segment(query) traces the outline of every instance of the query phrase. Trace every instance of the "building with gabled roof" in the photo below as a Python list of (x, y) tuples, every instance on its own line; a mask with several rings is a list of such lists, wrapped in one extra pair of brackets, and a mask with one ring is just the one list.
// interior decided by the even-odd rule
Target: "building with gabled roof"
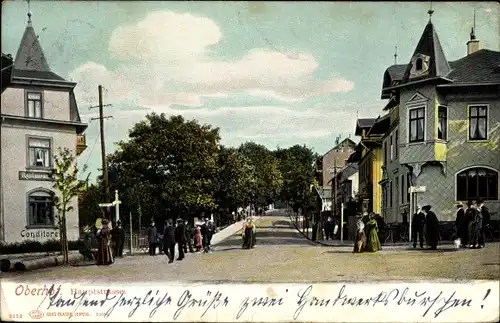
[(425, 192), (414, 193), (415, 206), (430, 204), (441, 221), (453, 220), (456, 212), (455, 202), (482, 199), (490, 209), (494, 218), (500, 210), (499, 191), (500, 153), (500, 52), (480, 48), (473, 29), (467, 47), (467, 56), (455, 61), (448, 61), (442, 48), (435, 27), (430, 18), (408, 64), (391, 66), (384, 72), (381, 99), (389, 99), (385, 109), (389, 122), (378, 127), (386, 130), (382, 139), (383, 151), (383, 177), (380, 183), (382, 190), (382, 213), (387, 222), (401, 222), (404, 215), (410, 212), (410, 197), (408, 187), (413, 186), (426, 186)]
[[(74, 93), (75, 83), (67, 81), (51, 70), (32, 24), (30, 12), (28, 15), (28, 22), (21, 40), (15, 59), (2, 54), (2, 96), (0, 150), (0, 243), (12, 243), (30, 240), (41, 242), (60, 239), (52, 197), (54, 193), (52, 171), (57, 148), (68, 148), (76, 155), (80, 154), (86, 147), (83, 133), (87, 126), (81, 121)], [(73, 210), (67, 214), (68, 240), (77, 240), (79, 235), (78, 220), (78, 202), (76, 198), (72, 202)], [(4, 70), (4, 63), (10, 60), (10, 66)]]

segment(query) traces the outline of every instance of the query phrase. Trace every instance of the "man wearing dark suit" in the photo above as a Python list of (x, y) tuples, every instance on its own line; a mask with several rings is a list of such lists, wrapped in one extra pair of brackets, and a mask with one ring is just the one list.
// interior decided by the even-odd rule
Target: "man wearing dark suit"
[(423, 249), (423, 237), (423, 233), (425, 222), (425, 216), (420, 207), (419, 207), (416, 213), (413, 215), (412, 220), (412, 235), (413, 247), (416, 248), (417, 242), (417, 234), (420, 242), (420, 248)]
[(169, 263), (172, 263), (174, 261), (175, 253), (175, 243), (176, 245), (175, 236), (175, 228), (172, 223), (172, 219), (168, 219), (166, 223), (164, 231), (163, 244), (163, 250), (164, 252), (167, 256), (169, 260)]
[(178, 251), (179, 255), (177, 259), (175, 260), (183, 260), (184, 258), (184, 246), (186, 242), (185, 229), (184, 224), (182, 219), (178, 219), (177, 221), (177, 225), (175, 229), (175, 241), (178, 245)]
[(480, 248), (484, 248), (485, 246), (485, 240), (486, 231), (490, 229), (489, 228), (490, 214), (488, 208), (483, 204), (483, 200), (479, 199), (476, 202), (478, 212), (480, 212), (482, 216), (482, 224), (480, 228), (480, 232), (478, 242)]

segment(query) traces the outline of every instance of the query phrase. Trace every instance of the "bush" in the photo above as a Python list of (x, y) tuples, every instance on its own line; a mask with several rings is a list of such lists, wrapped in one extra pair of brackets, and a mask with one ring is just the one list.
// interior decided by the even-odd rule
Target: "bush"
[[(27, 240), (21, 243), (1, 244), (0, 247), (0, 254), (17, 254), (28, 253), (51, 252), (60, 252), (62, 248), (59, 240), (49, 240), (43, 243), (37, 241)], [(79, 250), (80, 241), (69, 241), (69, 250)]]

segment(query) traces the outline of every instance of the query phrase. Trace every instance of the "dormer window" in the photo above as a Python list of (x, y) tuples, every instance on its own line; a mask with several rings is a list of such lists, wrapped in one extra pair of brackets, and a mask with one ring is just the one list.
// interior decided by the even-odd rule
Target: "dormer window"
[(37, 118), (41, 119), (42, 117), (42, 93), (40, 92), (26, 92), (26, 113), (27, 117), (32, 118)]
[(420, 58), (419, 57), (416, 61), (416, 69), (417, 71), (421, 71), (423, 68), (423, 60)]

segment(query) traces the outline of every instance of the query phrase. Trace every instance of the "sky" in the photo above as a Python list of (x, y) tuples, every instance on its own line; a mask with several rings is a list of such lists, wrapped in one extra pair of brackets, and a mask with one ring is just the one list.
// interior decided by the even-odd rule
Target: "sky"
[[(383, 73), (394, 61), (397, 45), (397, 64), (408, 64), (427, 21), (430, 2), (217, 2), (105, 1), (30, 1), (33, 25), (52, 71), (70, 81), (78, 83), (75, 92), (82, 120), (89, 124), (86, 134), (88, 148), (79, 158), (79, 166), (86, 165), (94, 178), (100, 163), (98, 122), (89, 120), (96, 116), (97, 110), (88, 108), (98, 104), (98, 84), (104, 87), (104, 103), (113, 105), (105, 108), (105, 115), (114, 117), (105, 121), (106, 152), (110, 153), (116, 149), (116, 142), (127, 139), (129, 129), (149, 112), (179, 115), (221, 128), (221, 144), (236, 146), (247, 141), (254, 141), (273, 149), (302, 143), (322, 154), (333, 148), (337, 136), (354, 138), (356, 118), (375, 118), (383, 113), (384, 102), (380, 98)], [(495, 2), (434, 2), (432, 19), (448, 61), (456, 60), (466, 55), (466, 45), (476, 10), (476, 34), (482, 48), (500, 51), (500, 5)], [(2, 52), (15, 55), (27, 22), (28, 3), (24, 1), (3, 1), (2, 6)]]

